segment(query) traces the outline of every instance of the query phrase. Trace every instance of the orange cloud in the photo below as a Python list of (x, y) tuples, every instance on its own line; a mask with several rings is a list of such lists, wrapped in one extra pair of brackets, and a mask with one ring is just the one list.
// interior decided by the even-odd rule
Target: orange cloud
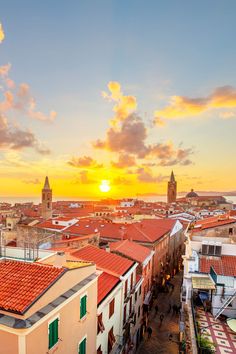
[(170, 104), (161, 110), (157, 111), (154, 114), (155, 118), (154, 122), (158, 125), (166, 119), (173, 119), (184, 118), (199, 115), (207, 110), (232, 108), (236, 107), (236, 88), (229, 86), (225, 86), (216, 88), (212, 94), (206, 97), (198, 98), (190, 98), (183, 96), (171, 96)]
[(118, 168), (122, 168), (135, 166), (136, 164), (136, 162), (134, 156), (126, 154), (120, 154), (117, 162), (112, 161), (111, 163), (113, 167)]
[(113, 108), (113, 110), (115, 114), (114, 118), (110, 121), (111, 125), (116, 125), (117, 123), (122, 121), (126, 119), (132, 112), (136, 111), (137, 105), (136, 97), (123, 95), (122, 91), (121, 90), (121, 86), (118, 82), (112, 81), (108, 83), (108, 88), (110, 92), (110, 94), (105, 92), (102, 92), (103, 97), (107, 99), (116, 103)]
[(33, 119), (42, 121), (53, 122), (57, 116), (56, 112), (52, 110), (48, 115), (36, 110), (36, 102), (30, 91), (29, 85), (25, 83), (21, 83), (18, 88), (14, 90), (16, 86), (14, 81), (9, 77), (9, 73), (11, 68), (11, 64), (9, 63), (0, 67), (0, 77), (2, 81), (3, 85), (3, 93), (5, 100), (0, 103), (0, 113), (6, 113), (7, 111), (14, 110), (18, 112), (18, 113), (22, 113)]
[(98, 164), (96, 160), (89, 156), (85, 156), (81, 157), (77, 157), (79, 158), (74, 157), (70, 158), (72, 159), (68, 161), (68, 164), (71, 166), (79, 168), (102, 168), (103, 166), (102, 164)]
[(5, 36), (3, 28), (1, 22), (0, 24), (0, 43), (4, 40)]
[(176, 165), (174, 164), (187, 165), (191, 163), (191, 162), (188, 156), (192, 154), (192, 149), (178, 149), (174, 148), (173, 144), (168, 142), (164, 143), (147, 144), (148, 132), (147, 127), (142, 119), (134, 111), (137, 107), (136, 97), (132, 96), (125, 96), (122, 94), (120, 84), (116, 82), (109, 82), (108, 87), (111, 94), (103, 93), (103, 96), (117, 103), (113, 109), (116, 113), (112, 121), (111, 120), (112, 125), (106, 132), (105, 139), (98, 139), (92, 143), (93, 147), (97, 149), (101, 149), (118, 154), (119, 154), (119, 158), (117, 162), (112, 161), (111, 166), (121, 168), (137, 165), (135, 159), (140, 160), (147, 158), (157, 158), (160, 165), (165, 166)]

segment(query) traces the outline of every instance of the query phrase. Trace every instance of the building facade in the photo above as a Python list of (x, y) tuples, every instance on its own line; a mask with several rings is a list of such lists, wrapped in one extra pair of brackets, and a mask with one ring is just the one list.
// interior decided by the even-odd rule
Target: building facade
[(52, 217), (52, 190), (50, 187), (48, 176), (46, 176), (44, 186), (42, 190), (42, 210), (41, 214), (43, 219), (48, 219)]
[(173, 171), (172, 172), (170, 177), (170, 181), (168, 181), (168, 182), (167, 199), (168, 203), (172, 203), (176, 202), (177, 192), (177, 181), (176, 183), (175, 177)]

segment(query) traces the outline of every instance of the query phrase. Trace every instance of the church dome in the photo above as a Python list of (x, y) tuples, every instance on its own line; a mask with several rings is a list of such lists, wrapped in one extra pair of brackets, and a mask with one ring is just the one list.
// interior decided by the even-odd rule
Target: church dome
[(195, 190), (191, 189), (191, 192), (187, 193), (186, 198), (191, 198), (198, 197), (198, 194), (193, 191)]

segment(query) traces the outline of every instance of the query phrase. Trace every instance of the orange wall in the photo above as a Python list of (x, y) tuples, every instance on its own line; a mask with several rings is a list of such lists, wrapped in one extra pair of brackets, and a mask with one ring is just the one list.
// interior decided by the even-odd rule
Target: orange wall
[(95, 265), (91, 265), (93, 266), (80, 267), (82, 268), (68, 270), (42, 297), (25, 313), (24, 318), (27, 318), (46, 305), (65, 292), (74, 286), (88, 276), (96, 271)]
[[(60, 339), (57, 345), (49, 351), (50, 354), (55, 352), (57, 354), (78, 354), (78, 344), (83, 337), (87, 334), (87, 352), (92, 354), (96, 352), (96, 333), (97, 329), (96, 324), (97, 296), (97, 284), (95, 281), (87, 290), (88, 301), (87, 306), (88, 313), (86, 318), (84, 321), (80, 321), (80, 296), (77, 297), (72, 301), (57, 312), (60, 316), (59, 325), (59, 337)], [(48, 324), (49, 319), (29, 334), (27, 336), (26, 346), (27, 350), (27, 354), (40, 354), (48, 352)], [(55, 318), (55, 313), (52, 317), (50, 318)]]
[(2, 329), (2, 325), (0, 328), (0, 354), (18, 354), (18, 337), (15, 335), (11, 333), (4, 332)]

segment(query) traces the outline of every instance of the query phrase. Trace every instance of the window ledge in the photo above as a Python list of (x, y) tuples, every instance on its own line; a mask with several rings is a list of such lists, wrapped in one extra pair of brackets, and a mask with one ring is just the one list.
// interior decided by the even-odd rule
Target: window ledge
[(48, 348), (47, 354), (52, 354), (58, 350), (59, 344), (59, 339), (58, 342), (54, 344), (54, 346), (49, 349)]
[(88, 313), (88, 311), (79, 321), (79, 322), (83, 322), (87, 319)]

